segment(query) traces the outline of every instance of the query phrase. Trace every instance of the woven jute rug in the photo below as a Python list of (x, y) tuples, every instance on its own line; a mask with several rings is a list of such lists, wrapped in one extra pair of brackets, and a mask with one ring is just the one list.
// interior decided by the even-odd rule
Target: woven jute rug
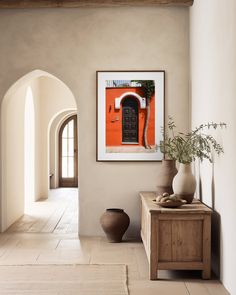
[(20, 295), (24, 294), (41, 295), (103, 295), (128, 295), (127, 280), (127, 267), (124, 265), (105, 265), (101, 264), (97, 265), (92, 264), (90, 265), (32, 265), (0, 266), (0, 295), (6, 295), (15, 294)]

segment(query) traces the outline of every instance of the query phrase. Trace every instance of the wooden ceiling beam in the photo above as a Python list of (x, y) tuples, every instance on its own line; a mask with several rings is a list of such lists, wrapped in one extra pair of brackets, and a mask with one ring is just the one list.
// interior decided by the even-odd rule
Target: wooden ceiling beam
[(0, 0), (0, 9), (21, 8), (66, 8), (89, 7), (95, 7), (118, 6), (149, 6), (147, 5), (156, 6), (160, 5), (163, 6), (189, 6), (193, 5), (194, 0)]

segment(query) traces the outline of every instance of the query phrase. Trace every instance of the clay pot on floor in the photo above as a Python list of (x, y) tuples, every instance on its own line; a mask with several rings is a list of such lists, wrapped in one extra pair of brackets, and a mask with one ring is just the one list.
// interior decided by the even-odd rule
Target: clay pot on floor
[(157, 193), (160, 195), (166, 192), (170, 194), (173, 194), (172, 182), (174, 177), (177, 173), (178, 172), (176, 168), (176, 162), (175, 160), (171, 160), (163, 159), (160, 171), (158, 175), (157, 186)]
[(100, 222), (109, 242), (113, 242), (117, 243), (122, 241), (122, 238), (128, 227), (130, 222), (129, 216), (125, 213), (123, 209), (113, 208), (109, 208), (111, 209), (106, 209), (106, 212), (104, 212), (100, 219)]
[(173, 187), (174, 193), (181, 197), (183, 199), (187, 201), (187, 203), (192, 203), (194, 196), (194, 195), (196, 188), (196, 180), (192, 172), (191, 168), (191, 164), (184, 164), (180, 163), (179, 169), (177, 175), (174, 177), (173, 182)]

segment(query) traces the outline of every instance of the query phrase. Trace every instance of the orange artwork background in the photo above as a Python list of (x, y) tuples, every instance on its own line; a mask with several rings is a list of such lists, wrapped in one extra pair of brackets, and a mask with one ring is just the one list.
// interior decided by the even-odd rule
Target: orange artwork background
[[(122, 101), (120, 105), (120, 109), (115, 109), (115, 99), (119, 97), (123, 94), (127, 92), (131, 92), (136, 93), (142, 97), (145, 97), (141, 88), (142, 87), (123, 87), (111, 88), (107, 87), (105, 91), (106, 91), (106, 146), (129, 146), (129, 144), (122, 144)], [(148, 145), (155, 145), (155, 94), (151, 97), (150, 108), (150, 116), (149, 125), (147, 133)], [(146, 109), (140, 109), (140, 104), (138, 101), (138, 146), (144, 146), (143, 136), (145, 121), (146, 113)], [(138, 99), (135, 96), (134, 99)]]

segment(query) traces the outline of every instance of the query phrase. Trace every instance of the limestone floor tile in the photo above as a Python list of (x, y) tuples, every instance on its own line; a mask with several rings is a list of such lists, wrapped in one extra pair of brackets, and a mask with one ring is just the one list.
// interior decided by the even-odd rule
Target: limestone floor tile
[(58, 245), (60, 240), (58, 239), (43, 240), (37, 239), (21, 239), (18, 244), (17, 247), (23, 249), (56, 249)]
[(208, 281), (203, 281), (204, 286), (206, 287), (210, 295), (230, 295), (230, 294), (218, 280), (206, 280)]
[(137, 264), (130, 264), (128, 265), (127, 266), (128, 272), (128, 276), (129, 282), (134, 281), (140, 280), (141, 279)]
[(69, 234), (61, 234), (35, 233), (10, 233), (12, 234), (7, 234), (8, 238), (10, 238), (14, 237), (15, 239), (17, 238), (20, 240), (28, 240), (33, 241), (31, 240), (38, 241), (46, 241), (55, 240), (59, 241), (62, 239), (78, 239), (78, 234), (73, 234), (75, 233)]
[(129, 283), (129, 287), (130, 295), (158, 295), (156, 294), (165, 295), (189, 295), (189, 293), (184, 283), (185, 282), (165, 281), (154, 281), (143, 280), (139, 281), (133, 281)]
[(211, 280), (207, 281), (203, 280), (190, 280), (185, 282), (187, 288), (189, 292), (189, 294), (194, 295), (200, 295), (198, 294), (205, 295), (230, 295), (220, 282), (216, 280)]
[(15, 248), (10, 251), (6, 252), (0, 259), (0, 264), (3, 265), (8, 265), (27, 264), (35, 264), (38, 256), (39, 256), (40, 253), (39, 250), (31, 250), (19, 249)]
[(60, 240), (56, 249), (75, 250), (77, 250), (89, 252), (94, 248), (97, 248), (100, 244), (100, 238), (94, 237), (90, 238), (81, 236), (79, 237), (70, 238), (66, 239), (66, 238)]
[(82, 238), (80, 235), (79, 240), (80, 238), (80, 243), (83, 249), (85, 249), (91, 251), (96, 248), (100, 248), (101, 244), (101, 238), (97, 237), (92, 237), (92, 239), (89, 237), (82, 236)]
[(129, 240), (123, 240), (122, 242), (118, 243), (109, 243), (107, 239), (103, 237), (101, 240), (99, 245), (101, 249), (115, 249), (120, 250), (130, 248), (128, 249), (143, 248), (143, 244), (139, 241)]
[(0, 257), (1, 257), (6, 253), (17, 247), (18, 243), (19, 245), (20, 240), (16, 238), (9, 238), (9, 237), (3, 241), (0, 246)]
[(76, 264), (89, 264), (90, 262), (90, 257), (89, 253), (79, 251), (75, 250), (51, 250), (46, 251), (42, 251), (38, 257), (37, 260), (37, 264), (65, 264), (69, 263)]
[(133, 249), (116, 244), (111, 244), (113, 245), (103, 247), (104, 245), (100, 247), (94, 248), (91, 253), (91, 258), (90, 263), (93, 264), (100, 264), (98, 263), (105, 264), (126, 264), (128, 268), (128, 279), (131, 280), (139, 280), (140, 278), (140, 274), (138, 269), (138, 265), (135, 257)]
[(207, 289), (203, 282), (201, 281), (195, 280), (197, 281), (191, 281), (185, 282), (185, 284), (189, 292), (189, 294), (194, 295), (210, 295), (210, 294)]
[(4, 234), (0, 234), (0, 248), (9, 238), (9, 236)]
[(91, 261), (89, 261), (93, 264), (100, 263), (106, 263), (111, 264), (115, 263), (122, 264), (134, 264), (135, 262), (135, 258), (133, 254), (131, 249), (127, 248), (122, 249), (118, 249), (114, 246), (113, 248), (107, 249), (96, 248), (92, 250), (91, 255)]
[(82, 245), (79, 239), (75, 240), (76, 239), (67, 239), (63, 240), (60, 240), (58, 244), (56, 249), (60, 249), (75, 250), (80, 250), (82, 247)]
[(135, 248), (133, 252), (135, 256), (136, 261), (140, 279), (149, 279), (149, 265), (145, 250), (144, 251), (144, 247), (139, 247), (141, 248)]

